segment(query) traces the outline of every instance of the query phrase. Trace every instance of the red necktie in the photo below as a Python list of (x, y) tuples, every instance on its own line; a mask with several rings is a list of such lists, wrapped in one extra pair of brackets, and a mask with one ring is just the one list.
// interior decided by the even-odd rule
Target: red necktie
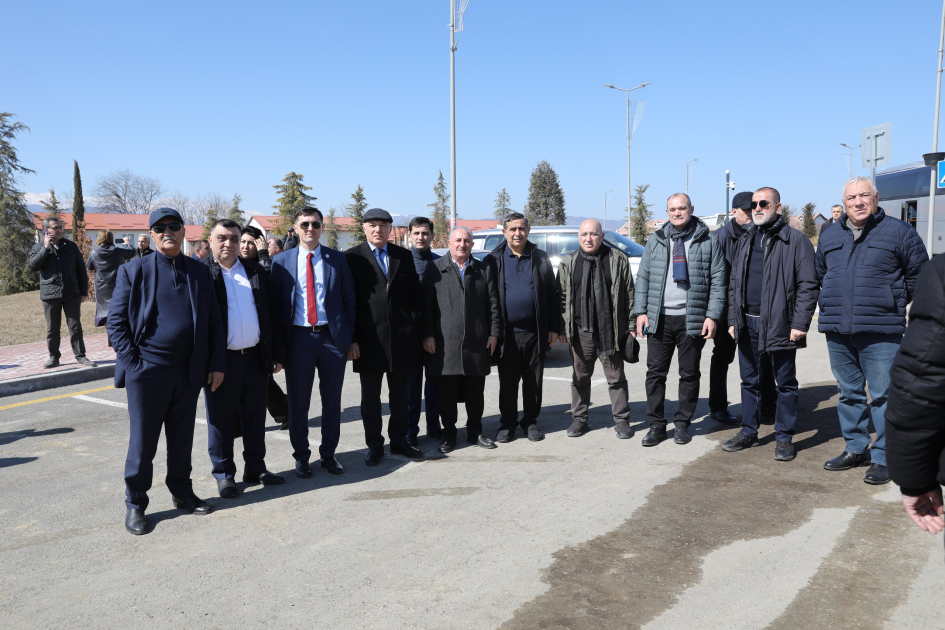
[(315, 293), (315, 282), (314, 271), (312, 262), (313, 252), (309, 252), (307, 256), (306, 285), (307, 301), (307, 315), (309, 324), (313, 326), (317, 325), (318, 321), (317, 307)]

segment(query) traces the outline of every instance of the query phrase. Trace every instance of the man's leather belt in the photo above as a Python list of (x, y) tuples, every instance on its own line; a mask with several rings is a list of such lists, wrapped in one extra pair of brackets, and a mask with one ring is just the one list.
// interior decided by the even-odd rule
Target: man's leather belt
[(259, 343), (255, 346), (251, 347), (242, 349), (238, 349), (234, 350), (227, 349), (227, 352), (242, 354), (247, 354), (257, 350), (259, 347)]
[(329, 326), (326, 324), (315, 326), (296, 326), (294, 327), (299, 328), (314, 332), (326, 332), (329, 330)]

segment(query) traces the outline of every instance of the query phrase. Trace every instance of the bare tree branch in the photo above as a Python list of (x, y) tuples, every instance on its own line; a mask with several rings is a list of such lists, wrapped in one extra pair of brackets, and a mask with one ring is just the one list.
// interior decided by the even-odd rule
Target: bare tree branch
[(157, 206), (157, 202), (163, 192), (163, 188), (160, 182), (153, 178), (136, 175), (127, 170), (119, 170), (99, 178), (93, 194), (99, 199), (99, 207), (105, 212), (109, 212), (129, 214), (142, 214), (151, 212)]

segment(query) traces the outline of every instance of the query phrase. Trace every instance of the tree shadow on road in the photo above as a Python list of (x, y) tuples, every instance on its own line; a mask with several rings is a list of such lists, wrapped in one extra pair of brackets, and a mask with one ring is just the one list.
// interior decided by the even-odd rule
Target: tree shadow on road
[(60, 427), (46, 430), (38, 431), (34, 429), (29, 429), (0, 433), (0, 445), (4, 445), (12, 443), (24, 438), (33, 437), (41, 437), (75, 432), (75, 429), (70, 427)]

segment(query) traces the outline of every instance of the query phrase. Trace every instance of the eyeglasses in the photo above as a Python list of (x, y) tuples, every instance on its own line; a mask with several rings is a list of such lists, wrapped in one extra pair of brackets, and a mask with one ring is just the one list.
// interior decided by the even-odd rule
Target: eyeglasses
[(771, 206), (775, 206), (774, 202), (770, 202), (767, 200), (762, 200), (758, 202), (752, 201), (749, 207), (753, 210), (759, 207), (765, 209)]
[(170, 230), (172, 232), (177, 232), (183, 229), (183, 224), (176, 222), (172, 222), (168, 223), (160, 223), (155, 225), (151, 227), (151, 231), (159, 234), (163, 234), (166, 230)]
[(844, 197), (844, 201), (851, 202), (858, 198), (865, 201), (874, 196), (874, 194), (870, 191), (863, 192), (856, 195), (848, 195)]
[(323, 223), (316, 221), (310, 222), (303, 222), (299, 223), (300, 230), (306, 231), (310, 229), (310, 228), (316, 230), (321, 229)]

